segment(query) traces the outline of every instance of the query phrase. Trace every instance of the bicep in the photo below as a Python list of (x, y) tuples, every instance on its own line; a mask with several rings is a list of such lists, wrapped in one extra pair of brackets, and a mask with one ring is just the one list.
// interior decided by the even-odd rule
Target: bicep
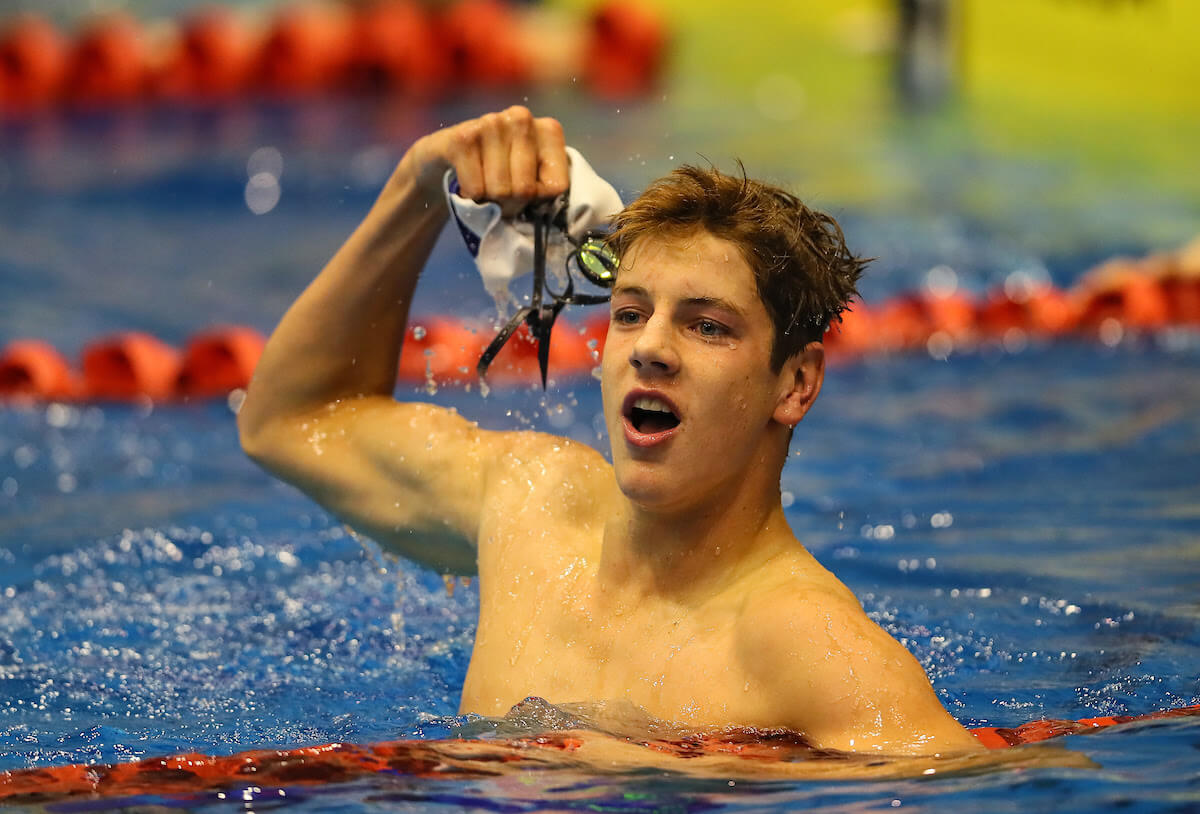
[(281, 421), (264, 440), (259, 462), (299, 488), (357, 530), (369, 535), (390, 549), (435, 568), (457, 573), (475, 573), (475, 548), (488, 473), (488, 461), (497, 459), (504, 434), (485, 432), (450, 410), (424, 404), (403, 404), (386, 397), (371, 397), (341, 401), (306, 415)]

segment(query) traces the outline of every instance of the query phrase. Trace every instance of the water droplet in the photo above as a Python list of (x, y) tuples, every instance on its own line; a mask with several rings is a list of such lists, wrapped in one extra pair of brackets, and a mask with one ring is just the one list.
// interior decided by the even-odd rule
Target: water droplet
[(958, 275), (953, 269), (945, 265), (936, 265), (926, 273), (925, 284), (926, 289), (934, 298), (945, 298), (954, 294), (958, 288)]
[(281, 197), (281, 188), (277, 177), (265, 172), (261, 172), (252, 176), (247, 183), (244, 190), (244, 199), (247, 207), (254, 215), (263, 215), (273, 210), (279, 202)]
[(235, 388), (228, 393), (227, 400), (227, 407), (233, 414), (238, 414), (244, 403), (246, 396), (246, 391), (241, 388)]
[(1103, 344), (1108, 347), (1115, 347), (1122, 341), (1125, 332), (1124, 327), (1120, 321), (1112, 317), (1108, 317), (1101, 322), (1098, 329), (1098, 337)]

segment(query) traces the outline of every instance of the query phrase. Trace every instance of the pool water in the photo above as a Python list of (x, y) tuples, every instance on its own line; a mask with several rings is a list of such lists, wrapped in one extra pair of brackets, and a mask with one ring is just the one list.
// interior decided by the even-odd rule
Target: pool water
[[(466, 722), (454, 716), (476, 622), (478, 590), (413, 565), (386, 559), (293, 489), (263, 474), (240, 453), (228, 403), (39, 406), (0, 409), (0, 769), (123, 760), (186, 751), (226, 754), (255, 747), (448, 736)], [(819, 403), (799, 429), (783, 477), (787, 515), (799, 538), (858, 594), (869, 614), (917, 655), (950, 712), (966, 725), (1014, 726), (1035, 718), (1138, 714), (1200, 700), (1200, 342), (1179, 332), (1130, 339), (1113, 349), (1075, 339), (1009, 353), (989, 346), (940, 361), (916, 354), (833, 365)], [(465, 106), (338, 130), (364, 111), (314, 107), (271, 112), (51, 122), (59, 147), (47, 154), (29, 127), (9, 127), (0, 194), (0, 339), (40, 335), (69, 352), (106, 331), (138, 327), (175, 342), (214, 322), (245, 322), (267, 330), (354, 224), (404, 144)], [(241, 804), (311, 810), (431, 809), (661, 811), (766, 809), (1092, 810), (1187, 811), (1200, 807), (1200, 721), (1179, 718), (1116, 729), (1064, 742), (1098, 764), (1092, 769), (1009, 770), (924, 780), (747, 782), (641, 773), (596, 776), (564, 771), (493, 780), (422, 781), (391, 777), (235, 796)], [(1065, 285), (1096, 259), (1118, 250), (1149, 251), (1163, 224), (1129, 225), (1109, 245), (1068, 224), (1051, 240), (1024, 242), (1010, 231), (1012, 219), (840, 207), (851, 242), (881, 258), (868, 298), (918, 287), (930, 265), (952, 261), (963, 286), (978, 290), (1014, 270), (1034, 268)], [(567, 434), (601, 447), (598, 385), (586, 378), (559, 381), (551, 389), (399, 391), (450, 406), (492, 428), (529, 427)], [(605, 132), (603, 111), (575, 110), (573, 125), (595, 135), (580, 146), (626, 190), (635, 189), (668, 160), (629, 161), (628, 144), (659, 126), (645, 110), (631, 132)], [(484, 314), (490, 303), (457, 245), (443, 241), (414, 310), (418, 313)], [(259, 216), (246, 208), (247, 157), (269, 144), (285, 157), (279, 206)], [(225, 810), (230, 801), (207, 792), (193, 797), (57, 804), (62, 811), (136, 805)], [(1196, 210), (1168, 202), (1174, 221), (1185, 222)], [(1113, 203), (1091, 201), (1082, 210), (1103, 213)]]

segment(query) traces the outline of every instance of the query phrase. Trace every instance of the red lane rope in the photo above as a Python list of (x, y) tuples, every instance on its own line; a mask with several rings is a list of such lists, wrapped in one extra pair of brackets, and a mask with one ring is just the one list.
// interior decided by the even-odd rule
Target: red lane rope
[(1005, 748), (1038, 742), (1065, 735), (1088, 734), (1111, 726), (1128, 723), (1171, 718), (1200, 716), (1200, 704), (1154, 712), (1138, 716), (1110, 716), (1078, 719), (1073, 721), (1050, 719), (1033, 721), (1014, 728), (983, 727), (972, 729), (972, 733), (986, 746), (992, 749)]
[[(1177, 253), (1108, 261), (1085, 275), (1077, 285), (1066, 291), (1049, 286), (1010, 286), (975, 300), (959, 292), (904, 294), (870, 307), (860, 303), (826, 334), (825, 344), (834, 362), (866, 354), (924, 351), (937, 358), (993, 343), (1015, 351), (1031, 341), (1048, 341), (1063, 337), (1089, 338), (1114, 346), (1127, 336), (1177, 329), (1200, 330), (1200, 243), (1199, 239)], [(53, 346), (40, 340), (17, 339), (0, 350), (0, 401), (39, 400), (180, 400), (221, 397), (248, 384), (266, 339), (252, 328), (224, 325), (193, 335), (181, 351), (146, 333), (129, 332), (101, 338), (85, 345), (78, 370)], [(433, 386), (473, 386), (477, 361), (494, 333), (493, 325), (448, 316), (414, 319), (405, 340), (398, 372), (400, 382)], [(595, 312), (583, 322), (558, 321), (551, 338), (550, 374), (561, 383), (595, 374), (607, 331), (607, 315)], [(538, 379), (537, 349), (524, 325), (489, 368), (488, 386), (533, 385)]]
[[(0, 800), (24, 804), (43, 803), (81, 795), (113, 797), (143, 794), (166, 795), (242, 786), (290, 786), (343, 781), (379, 772), (426, 778), (463, 778), (495, 776), (515, 770), (566, 765), (587, 768), (572, 757), (585, 743), (571, 732), (503, 740), (399, 740), (361, 746), (337, 743), (280, 750), (255, 750), (221, 757), (192, 753), (119, 764), (63, 766), (0, 771)], [(641, 744), (655, 751), (687, 758), (703, 754), (735, 755), (754, 760), (793, 760), (828, 755), (809, 746), (795, 733), (745, 731), (675, 740), (650, 740)], [(989, 727), (971, 730), (990, 749), (1009, 748), (1065, 735), (1092, 733), (1114, 725), (1178, 717), (1200, 716), (1199, 705), (1133, 716), (1034, 721), (1012, 729)]]
[(144, 24), (128, 14), (115, 13), (94, 18), (72, 36), (63, 35), (43, 17), (30, 13), (0, 21), (0, 113), (21, 114), (61, 106), (98, 109), (161, 101), (212, 102), (247, 96), (291, 97), (313, 93), (379, 91), (404, 92), (419, 96), (443, 95), (469, 87), (508, 87), (527, 82), (580, 83), (598, 96), (619, 97), (649, 91), (660, 72), (668, 39), (664, 20), (635, 0), (604, 0), (586, 17), (567, 23), (505, 0), (458, 0), (448, 3), (390, 0), (335, 2), (287, 4), (267, 20), (226, 7), (205, 7), (177, 22)]

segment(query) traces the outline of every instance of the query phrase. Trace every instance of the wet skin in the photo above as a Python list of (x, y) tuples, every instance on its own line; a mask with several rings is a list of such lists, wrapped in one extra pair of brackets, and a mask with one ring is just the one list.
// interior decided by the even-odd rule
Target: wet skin
[[(252, 457), (388, 548), (440, 570), (479, 574), (481, 607), (476, 639), (460, 709), (495, 716), (531, 694), (556, 702), (616, 700), (640, 706), (651, 715), (697, 729), (743, 726), (798, 729), (819, 747), (915, 755), (978, 749), (975, 739), (946, 714), (915, 659), (865, 616), (855, 597), (808, 553), (788, 528), (779, 499), (779, 479), (792, 429), (812, 406), (823, 377), (823, 350), (814, 343), (773, 372), (769, 365), (772, 328), (746, 262), (732, 245), (702, 232), (640, 240), (622, 262), (601, 373), (606, 422), (612, 440), (613, 465), (587, 446), (537, 432), (486, 432), (453, 412), (429, 405), (396, 403), (392, 396), (398, 351), (416, 279), (446, 219), (439, 191), (441, 172), (453, 166), (467, 195), (513, 206), (566, 185), (561, 126), (516, 107), (431, 134), (411, 147), (365, 220), (285, 316), (269, 342), (238, 420), (244, 447)], [(633, 408), (667, 406), (675, 418)]]
[[(753, 274), (734, 245), (702, 232), (635, 247), (621, 269), (611, 304), (611, 320), (602, 367), (602, 390), (615, 470), (620, 490), (634, 503), (668, 517), (705, 511), (702, 507), (729, 503), (743, 490), (746, 478), (767, 462), (785, 427), (774, 414), (794, 385), (790, 368), (773, 374), (768, 364), (774, 334), (770, 319), (755, 290)], [(646, 445), (623, 409), (623, 400), (631, 390), (665, 397), (681, 422), (670, 433)], [(778, 481), (759, 485), (769, 493)]]

